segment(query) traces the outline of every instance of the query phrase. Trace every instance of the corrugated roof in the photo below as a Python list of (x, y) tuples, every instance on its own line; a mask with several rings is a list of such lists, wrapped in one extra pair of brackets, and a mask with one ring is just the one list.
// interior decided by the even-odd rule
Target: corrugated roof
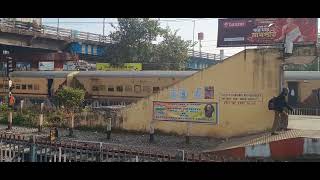
[[(198, 71), (78, 71), (80, 72), (74, 76), (77, 77), (187, 77), (192, 75), (196, 73)], [(59, 78), (68, 77), (66, 76), (74, 71), (16, 71), (11, 73), (12, 78), (13, 77), (52, 77)]]
[(47, 77), (52, 78), (50, 77), (58, 78), (62, 78), (67, 77), (68, 74), (72, 72), (70, 71), (15, 71), (11, 73), (10, 72), (11, 77)]
[(94, 77), (187, 77), (192, 75), (196, 73), (198, 71), (82, 71), (75, 75), (77, 77), (85, 77), (89, 76)]
[(287, 80), (320, 80), (320, 72), (314, 71), (285, 71), (284, 76), (286, 81)]

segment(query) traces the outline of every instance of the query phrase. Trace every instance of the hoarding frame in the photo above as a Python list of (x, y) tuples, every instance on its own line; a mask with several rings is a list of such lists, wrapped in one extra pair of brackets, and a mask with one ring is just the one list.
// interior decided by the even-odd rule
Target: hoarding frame
[[(218, 25), (217, 42), (217, 46), (218, 48), (229, 47), (242, 47), (259, 46), (269, 46), (277, 48), (283, 48), (284, 43), (285, 41), (270, 43), (247, 43), (243, 42), (242, 44), (221, 45), (221, 44), (219, 41), (219, 21), (222, 20), (231, 19), (229, 20), (236, 19), (242, 19), (240, 18), (222, 18), (218, 19)], [(318, 20), (317, 18), (313, 18), (311, 19), (316, 19), (316, 25), (315, 23), (316, 29), (316, 42), (298, 42), (294, 43), (294, 46), (316, 46), (318, 42)], [(275, 18), (242, 18), (245, 19), (275, 19)], [(276, 19), (280, 19), (281, 18), (277, 18)], [(287, 18), (282, 18), (285, 19)], [(293, 18), (296, 19), (298, 18)]]
[[(220, 118), (220, 112), (219, 101), (213, 102), (193, 102), (195, 101), (187, 102), (176, 102), (160, 101), (153, 101), (152, 109), (152, 121), (156, 121), (171, 122), (176, 122), (193, 123), (209, 124), (214, 125), (219, 125)], [(207, 121), (199, 120), (201, 121), (187, 120), (159, 120), (154, 118), (154, 113), (155, 115), (154, 108), (154, 103), (158, 103), (156, 102), (165, 103), (198, 103), (207, 104), (209, 103), (216, 104), (216, 122)]]

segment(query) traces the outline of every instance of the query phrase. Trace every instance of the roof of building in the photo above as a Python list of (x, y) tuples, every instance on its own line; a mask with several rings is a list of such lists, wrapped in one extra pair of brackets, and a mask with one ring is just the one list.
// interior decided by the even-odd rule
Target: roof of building
[(284, 76), (285, 76), (285, 80), (320, 80), (320, 72), (316, 71), (285, 71)]
[(187, 77), (192, 75), (196, 73), (198, 71), (80, 71), (79, 73), (74, 76), (79, 77), (85, 77), (89, 76), (94, 77)]
[[(196, 73), (198, 71), (80, 71), (74, 76), (77, 77), (187, 77), (192, 75)], [(11, 73), (12, 78), (13, 77), (43, 77), (62, 78), (66, 77), (71, 73), (75, 71), (16, 71)]]

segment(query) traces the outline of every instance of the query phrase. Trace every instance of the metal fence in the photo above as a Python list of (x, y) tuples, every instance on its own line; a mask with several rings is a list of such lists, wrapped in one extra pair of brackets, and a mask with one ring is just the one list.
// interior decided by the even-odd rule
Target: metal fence
[(320, 108), (293, 108), (295, 109), (291, 112), (290, 110), (288, 113), (290, 115), (299, 115), (314, 116), (320, 116)]
[(199, 153), (188, 153), (184, 151), (178, 151), (175, 153), (157, 152), (150, 150), (138, 150), (131, 147), (123, 147), (99, 142), (97, 143), (90, 142), (68, 141), (52, 142), (46, 139), (33, 136), (34, 137), (29, 138), (19, 135), (0, 134), (0, 162), (168, 162), (172, 161), (195, 162), (208, 162), (212, 161), (217, 162), (236, 161), (240, 160), (236, 158), (213, 155), (207, 155)]

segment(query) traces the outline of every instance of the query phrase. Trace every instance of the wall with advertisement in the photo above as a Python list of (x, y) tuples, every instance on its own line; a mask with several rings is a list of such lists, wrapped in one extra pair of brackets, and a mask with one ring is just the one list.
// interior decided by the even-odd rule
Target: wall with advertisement
[(15, 72), (16, 71), (31, 71), (31, 63), (27, 62), (16, 62)]
[(54, 62), (53, 61), (51, 62), (39, 62), (39, 70), (42, 71), (53, 71), (54, 69)]
[[(191, 124), (190, 134), (193, 136), (207, 136), (224, 138), (228, 137), (246, 135), (252, 133), (263, 132), (271, 128), (274, 117), (274, 113), (268, 110), (267, 105), (269, 99), (278, 94), (279, 88), (279, 50), (275, 49), (250, 49), (239, 53), (214, 66), (210, 67), (176, 83), (158, 93), (141, 100), (122, 111), (124, 129), (149, 132), (151, 124), (157, 130), (164, 132), (185, 135), (188, 130), (188, 126)], [(211, 121), (203, 121), (202, 117), (206, 116), (205, 112), (200, 110), (207, 104), (212, 104), (214, 109), (217, 114), (211, 114), (217, 117)], [(201, 120), (189, 119), (193, 116)], [(219, 123), (209, 123), (217, 121)]]
[(97, 63), (96, 66), (96, 70), (101, 71), (141, 71), (142, 69), (142, 64), (140, 63), (125, 63), (121, 66), (113, 66), (109, 63)]
[(318, 32), (317, 18), (235, 18), (231, 19), (219, 19), (218, 24), (218, 39), (217, 46), (220, 47), (253, 46), (282, 44), (284, 41), (289, 42), (301, 44), (316, 44), (317, 40), (317, 30)]

